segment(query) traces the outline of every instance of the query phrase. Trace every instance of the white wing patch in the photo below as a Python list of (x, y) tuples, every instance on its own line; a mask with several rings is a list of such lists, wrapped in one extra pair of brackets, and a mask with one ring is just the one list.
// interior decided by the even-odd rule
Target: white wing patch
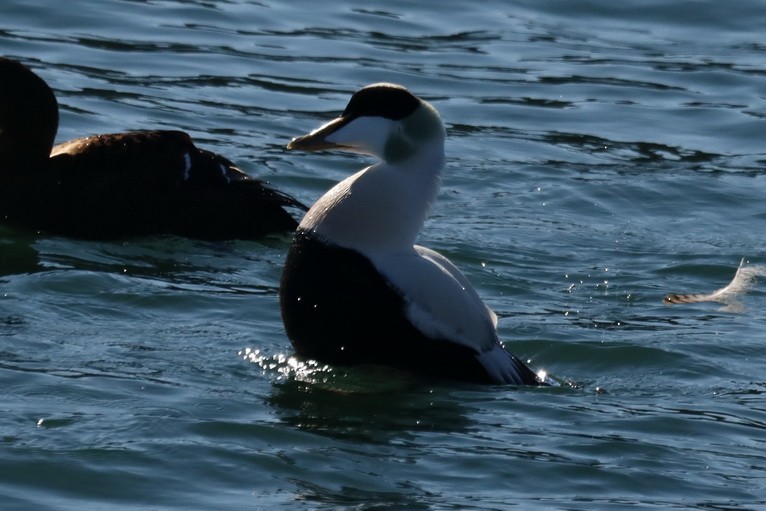
[(229, 183), (232, 182), (231, 181), (228, 174), (228, 170), (227, 167), (222, 164), (219, 163), (219, 171), (220, 169), (222, 175), (228, 184)]
[(409, 252), (377, 257), (372, 260), (376, 266), (403, 294), (409, 305), (407, 312), (408, 319), (427, 336), (446, 339), (482, 352), (491, 349), (497, 342), (496, 326), (497, 317), (482, 301), (468, 280), (448, 259), (434, 251), (421, 246), (415, 246)]
[(191, 158), (190, 154), (187, 152), (183, 154), (185, 164), (184, 173), (184, 181), (188, 181), (190, 177), (191, 165)]
[(486, 306), (477, 293), (470, 282), (454, 264), (445, 257), (437, 252), (426, 247), (414, 245), (416, 252), (425, 258), (431, 260), (436, 264), (445, 269), (464, 289), (468, 294), (472, 295), (474, 300), (480, 303), (490, 318), (494, 327), (497, 328), (498, 319), (496, 314), (490, 308)]

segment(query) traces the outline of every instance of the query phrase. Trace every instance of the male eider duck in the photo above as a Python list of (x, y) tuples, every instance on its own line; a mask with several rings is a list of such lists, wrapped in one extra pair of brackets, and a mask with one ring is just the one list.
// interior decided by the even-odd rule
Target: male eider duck
[(98, 135), (53, 146), (58, 126), (58, 104), (50, 87), (27, 67), (12, 60), (0, 58), (0, 223), (36, 232), (90, 239), (113, 239), (134, 236), (169, 234), (201, 239), (254, 239), (273, 232), (294, 230), (298, 223), (285, 208), (307, 209), (296, 200), (247, 175), (228, 160), (214, 153), (196, 148), (188, 134), (178, 131), (153, 131)]
[(545, 382), (501, 345), (496, 330), (497, 317), (482, 301), (465, 276), (443, 255), (414, 243), (437, 196), (444, 161), (445, 128), (436, 109), (401, 86), (383, 83), (367, 86), (354, 94), (341, 116), (290, 142), (287, 149), (314, 151), (334, 148), (370, 155), (382, 160), (337, 184), (312, 206), (301, 222), (288, 253), (280, 284), (280, 308), (286, 331), (298, 355), (331, 364), (346, 365), (369, 364), (386, 365), (433, 377), (484, 383), (537, 385)]

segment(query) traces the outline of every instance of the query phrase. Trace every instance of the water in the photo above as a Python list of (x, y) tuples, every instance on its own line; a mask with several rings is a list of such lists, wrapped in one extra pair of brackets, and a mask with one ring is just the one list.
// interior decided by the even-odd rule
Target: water
[(0, 49), (34, 68), (55, 89), (62, 111), (58, 140), (130, 129), (176, 128), (307, 203), (367, 161), (354, 155), (286, 153), (285, 143), (338, 113), (356, 88), (375, 81), (400, 82), (436, 105), (448, 125), (448, 165), (439, 201), (420, 241), (445, 253), (462, 268), (500, 318), (500, 333), (510, 349), (564, 383), (551, 389), (484, 387), (426, 382), (390, 373), (294, 368), (277, 309), (278, 280), (289, 238), (212, 244), (173, 238), (100, 243), (28, 236), (0, 229), (0, 495), (3, 509), (691, 509), (766, 509), (765, 284), (758, 284), (732, 309), (720, 304), (662, 305), (665, 293), (711, 291), (727, 284), (741, 259), (764, 265), (766, 90), (766, 4), (761, 2), (533, 1), (343, 3), (154, 0), (3, 1), (0, 7)]

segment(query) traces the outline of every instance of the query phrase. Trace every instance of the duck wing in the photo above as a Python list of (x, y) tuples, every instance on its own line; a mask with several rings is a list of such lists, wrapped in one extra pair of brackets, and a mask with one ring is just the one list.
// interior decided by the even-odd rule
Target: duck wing
[(253, 239), (272, 232), (296, 229), (297, 222), (285, 208), (307, 209), (299, 201), (248, 175), (222, 156), (197, 148), (187, 133), (177, 131), (147, 131), (93, 136), (60, 144), (53, 148), (47, 172), (39, 177), (38, 189), (44, 202), (33, 216), (37, 218), (37, 229), (70, 236), (97, 239), (122, 238), (132, 236), (167, 234), (203, 239)]
[(407, 305), (406, 314), (412, 325), (429, 338), (442, 340), (469, 348), (486, 372), (491, 381), (496, 383), (533, 384), (539, 383), (534, 373), (521, 361), (506, 351), (499, 342), (496, 329), (497, 317), (484, 303), (468, 280), (453, 263), (439, 253), (425, 247), (415, 245), (413, 252), (389, 255), (376, 261), (376, 266), (399, 292)]

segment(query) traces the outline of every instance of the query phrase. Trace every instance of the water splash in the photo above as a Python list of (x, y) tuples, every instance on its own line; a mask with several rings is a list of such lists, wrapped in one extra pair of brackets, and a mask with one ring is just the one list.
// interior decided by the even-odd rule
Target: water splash
[(287, 379), (312, 383), (322, 382), (326, 382), (333, 371), (329, 365), (324, 365), (314, 360), (301, 360), (294, 356), (288, 356), (283, 354), (267, 355), (259, 350), (248, 347), (238, 353), (246, 361), (251, 362), (257, 365), (266, 373), (276, 374), (278, 380)]
[(418, 381), (415, 376), (407, 372), (383, 366), (364, 365), (353, 367), (339, 367), (321, 363), (312, 359), (306, 359), (281, 353), (267, 354), (258, 349), (248, 347), (238, 352), (238, 355), (248, 362), (258, 365), (264, 374), (275, 378), (276, 382), (305, 384), (303, 390), (320, 390), (340, 394), (373, 394), (404, 390), (410, 388)]
[(766, 276), (766, 266), (753, 265), (749, 266), (744, 265), (746, 259), (743, 258), (731, 282), (726, 286), (708, 294), (699, 293), (677, 294), (668, 294), (663, 299), (663, 303), (670, 304), (678, 304), (708, 302), (716, 302), (726, 304), (724, 310), (731, 311), (741, 311), (742, 307), (738, 300), (739, 297), (747, 292), (754, 284), (757, 276)]

